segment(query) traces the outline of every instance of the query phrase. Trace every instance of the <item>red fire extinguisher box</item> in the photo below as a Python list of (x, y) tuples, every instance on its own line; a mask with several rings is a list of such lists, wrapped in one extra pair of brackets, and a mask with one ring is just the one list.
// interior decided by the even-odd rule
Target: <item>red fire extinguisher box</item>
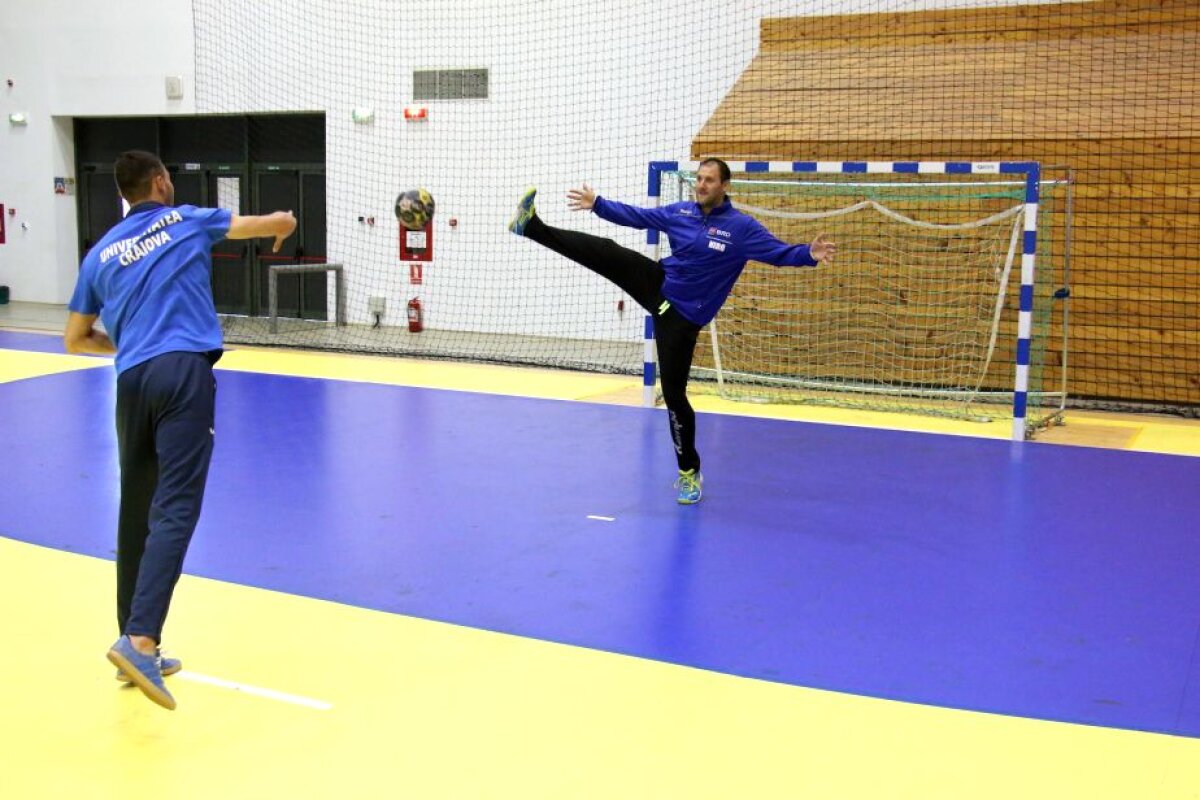
[(411, 230), (399, 225), (399, 260), (404, 261), (411, 261), (428, 262), (432, 260), (433, 254), (433, 224), (431, 219), (419, 230)]

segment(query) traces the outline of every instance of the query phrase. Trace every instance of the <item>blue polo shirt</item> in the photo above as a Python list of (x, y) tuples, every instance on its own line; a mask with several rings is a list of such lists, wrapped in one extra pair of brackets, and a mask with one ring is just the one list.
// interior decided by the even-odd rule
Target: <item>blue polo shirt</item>
[(655, 208), (642, 208), (596, 197), (592, 211), (606, 221), (630, 227), (654, 229), (667, 234), (673, 253), (661, 261), (665, 273), (662, 294), (683, 317), (700, 326), (707, 325), (723, 305), (749, 259), (777, 266), (815, 266), (818, 262), (811, 257), (808, 244), (786, 244), (774, 236), (757, 220), (735, 209), (728, 198), (706, 215), (697, 202), (681, 202)]
[(211, 292), (211, 247), (229, 232), (232, 216), (230, 211), (186, 205), (172, 207), (152, 202), (137, 204), (85, 255), (68, 309), (81, 314), (99, 315), (117, 350), (115, 365), (119, 373), (166, 352), (210, 352), (222, 348), (222, 334)]

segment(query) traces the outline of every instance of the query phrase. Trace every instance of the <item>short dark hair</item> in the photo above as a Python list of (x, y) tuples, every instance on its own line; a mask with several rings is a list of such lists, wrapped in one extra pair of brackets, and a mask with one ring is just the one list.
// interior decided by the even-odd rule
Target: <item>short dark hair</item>
[(727, 182), (731, 180), (731, 172), (727, 163), (719, 158), (710, 157), (700, 161), (699, 166), (703, 166), (709, 164), (715, 164), (718, 168), (722, 182)]
[(114, 175), (119, 191), (126, 201), (133, 202), (150, 195), (152, 179), (159, 174), (165, 174), (166, 168), (158, 157), (150, 152), (139, 150), (130, 150), (120, 154), (114, 163)]

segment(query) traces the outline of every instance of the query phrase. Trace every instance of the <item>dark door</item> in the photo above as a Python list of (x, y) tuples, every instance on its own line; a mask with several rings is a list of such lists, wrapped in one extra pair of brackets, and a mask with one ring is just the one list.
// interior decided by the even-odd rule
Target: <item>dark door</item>
[(83, 173), (84, 213), (82, 246), (85, 253), (114, 225), (123, 218), (123, 210), (121, 198), (117, 189), (112, 171), (88, 170)]
[[(191, 204), (201, 208), (230, 207), (234, 214), (241, 214), (241, 201), (245, 181), (242, 176), (226, 167), (208, 167), (197, 165), (189, 165), (181, 170), (171, 169), (177, 205)], [(212, 248), (212, 284), (214, 304), (218, 313), (250, 315), (250, 290), (248, 247), (245, 241), (222, 239)]]
[[(267, 315), (269, 311), (269, 268), (272, 264), (325, 263), (325, 182), (323, 172), (313, 169), (277, 167), (267, 167), (255, 171), (254, 214), (267, 214), (279, 210), (291, 210), (296, 214), (298, 225), (296, 232), (286, 240), (278, 253), (272, 253), (273, 240), (268, 238), (253, 240), (251, 251), (257, 290), (255, 307), (257, 315)], [(323, 272), (281, 274), (277, 280), (277, 308), (280, 317), (322, 320), (327, 318), (327, 274)]]
[(206, 190), (202, 172), (189, 171), (185, 172), (167, 168), (171, 173), (171, 180), (175, 190), (175, 205), (182, 205), (188, 204), (203, 207), (207, 204)]
[[(271, 240), (223, 240), (213, 247), (213, 296), (218, 313), (264, 315), (268, 313), (266, 264), (275, 263), (323, 263), (326, 259), (325, 203), (325, 122), (323, 114), (275, 114), (239, 116), (76, 119), (74, 123), (76, 166), (80, 178), (78, 203), (80, 257), (122, 217), (123, 210), (112, 176), (112, 161), (125, 149), (141, 149), (158, 153), (171, 171), (178, 204), (228, 208), (236, 214), (259, 214), (288, 209), (295, 211), (300, 226), (279, 254), (270, 253)], [(280, 283), (283, 314), (312, 319), (327, 318), (326, 272), (285, 276)]]
[[(298, 254), (304, 263), (327, 263), (326, 235), (325, 174), (318, 172), (301, 172), (301, 185), (300, 222), (297, 233), (302, 238)], [(304, 274), (301, 317), (326, 320), (328, 297), (327, 290), (328, 272)]]
[[(212, 252), (213, 262), (212, 284), (214, 303), (219, 314), (251, 315), (253, 282), (251, 277), (250, 246), (246, 240), (222, 239), (214, 245)], [(208, 206), (227, 208), (235, 215), (244, 214), (247, 181), (244, 173), (219, 169), (209, 170), (205, 178), (208, 190)]]

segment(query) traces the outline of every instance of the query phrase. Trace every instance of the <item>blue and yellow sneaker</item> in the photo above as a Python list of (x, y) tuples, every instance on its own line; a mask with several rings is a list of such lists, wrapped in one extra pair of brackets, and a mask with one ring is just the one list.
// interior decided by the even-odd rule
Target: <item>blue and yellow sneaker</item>
[(509, 224), (509, 230), (518, 236), (523, 236), (527, 224), (535, 215), (534, 199), (537, 192), (536, 188), (530, 187), (524, 193), (518, 203), (516, 212)]
[(123, 635), (114, 644), (107, 653), (108, 660), (127, 676), (149, 699), (163, 707), (172, 710), (176, 707), (176, 701), (164, 685), (160, 664), (161, 660), (157, 651), (152, 655), (143, 654), (135, 649), (128, 636)]
[[(182, 665), (181, 660), (161, 655), (160, 652), (160, 671), (163, 677), (175, 674), (182, 670)], [(118, 669), (115, 676), (116, 680), (129, 684), (133, 683), (132, 679), (121, 670)]]
[(680, 504), (695, 504), (701, 500), (703, 476), (695, 469), (686, 471), (680, 470), (678, 478), (674, 485), (678, 490), (677, 501)]

